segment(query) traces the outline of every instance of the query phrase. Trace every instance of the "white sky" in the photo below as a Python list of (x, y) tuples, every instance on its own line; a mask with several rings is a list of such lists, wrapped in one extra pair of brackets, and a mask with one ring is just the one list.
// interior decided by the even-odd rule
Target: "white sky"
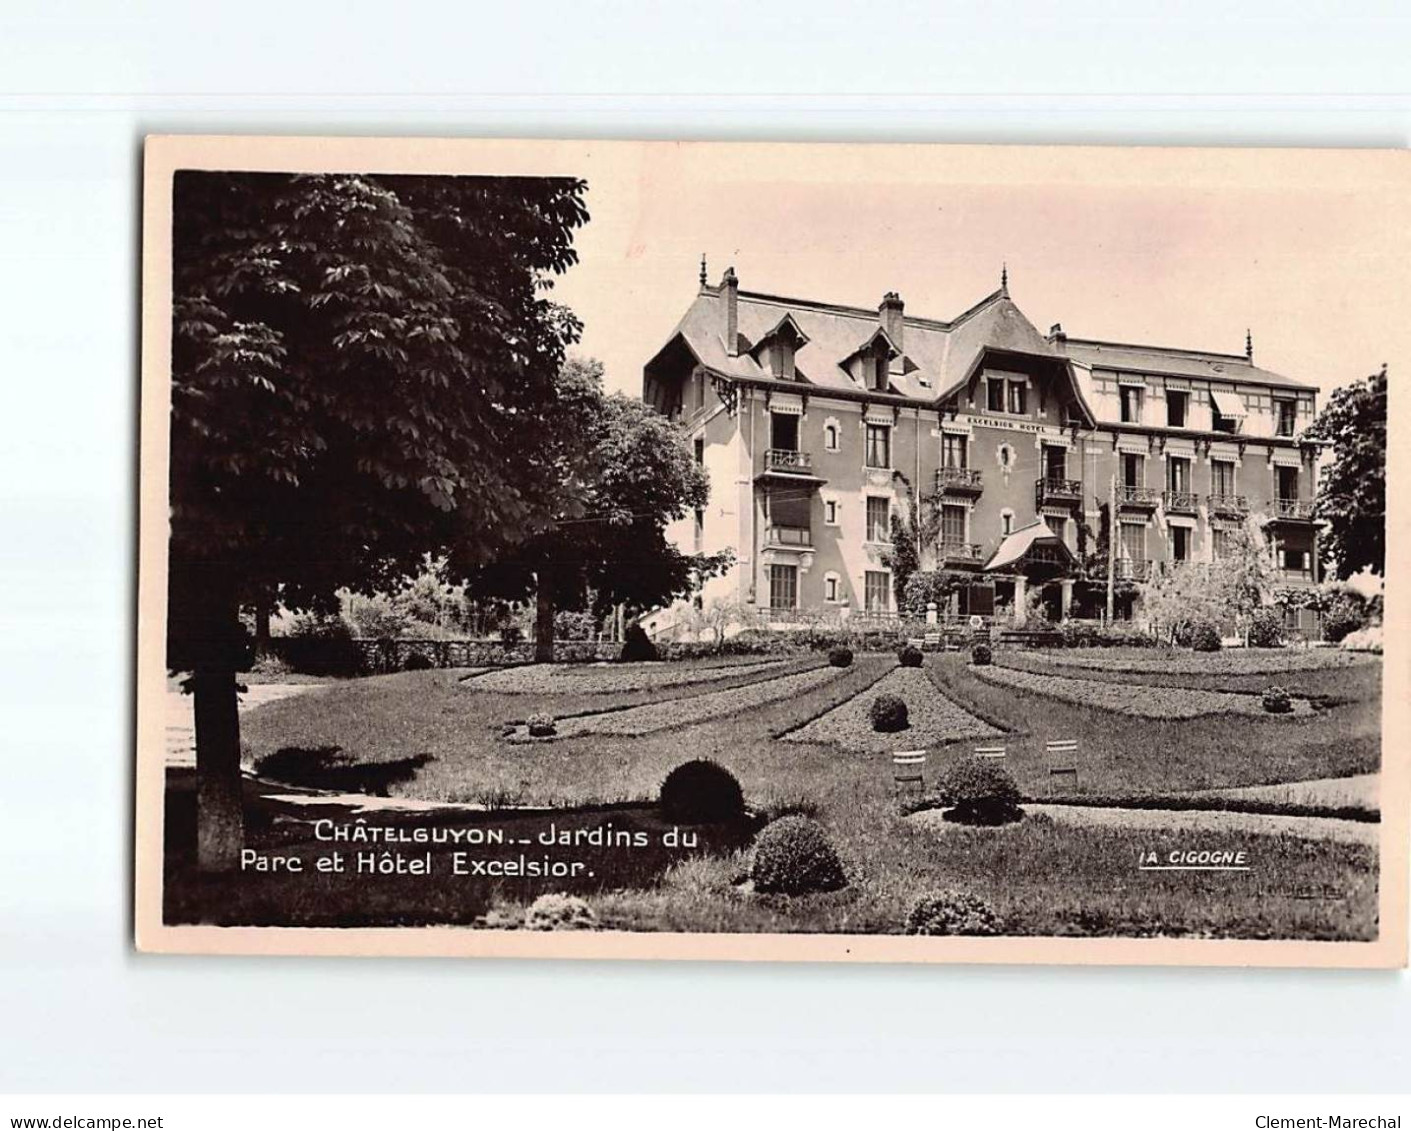
[(603, 360), (611, 387), (639, 393), (642, 365), (665, 340), (696, 292), (700, 254), (707, 253), (712, 283), (733, 263), (744, 288), (874, 308), (888, 289), (902, 293), (908, 313), (950, 319), (995, 288), (1007, 260), (1011, 295), (1042, 333), (1057, 321), (1073, 336), (1242, 353), (1246, 326), (1253, 330), (1257, 364), (1330, 389), (1411, 356), (1404, 304), (1411, 249), (1401, 193), (1407, 154), (1340, 151), (1013, 149), (660, 144), (595, 148), (586, 163), (591, 221), (576, 237), (581, 261), (555, 288), (586, 325), (579, 351)]

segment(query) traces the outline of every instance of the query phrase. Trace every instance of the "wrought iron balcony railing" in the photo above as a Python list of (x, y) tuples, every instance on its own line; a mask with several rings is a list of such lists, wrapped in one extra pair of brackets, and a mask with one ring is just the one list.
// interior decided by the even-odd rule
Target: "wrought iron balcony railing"
[(951, 467), (943, 467), (937, 470), (935, 478), (936, 492), (944, 494), (978, 494), (983, 490), (982, 475), (978, 469)]
[(1198, 495), (1192, 492), (1167, 490), (1163, 495), (1163, 504), (1166, 511), (1171, 512), (1194, 514), (1198, 508)]
[(1305, 521), (1312, 519), (1314, 504), (1312, 500), (1306, 500), (1290, 498), (1278, 498), (1273, 501), (1272, 512), (1275, 518)]
[(1036, 506), (1048, 504), (1076, 504), (1082, 501), (1082, 481), (1063, 478), (1045, 478), (1036, 479), (1035, 490)]
[(1240, 516), (1245, 515), (1248, 511), (1248, 501), (1244, 495), (1215, 493), (1208, 496), (1209, 509), (1215, 513)]
[(1161, 498), (1161, 493), (1155, 488), (1137, 485), (1117, 485), (1117, 502), (1119, 506), (1155, 508)]
[(765, 453), (765, 466), (767, 470), (778, 471), (807, 473), (811, 471), (811, 454), (802, 451), (781, 449), (767, 449)]
[(1120, 558), (1115, 561), (1115, 576), (1121, 580), (1144, 581), (1150, 577), (1152, 564), (1148, 559), (1132, 558)]
[(944, 562), (962, 564), (979, 564), (983, 559), (983, 547), (979, 544), (942, 541), (939, 546), (939, 556)]

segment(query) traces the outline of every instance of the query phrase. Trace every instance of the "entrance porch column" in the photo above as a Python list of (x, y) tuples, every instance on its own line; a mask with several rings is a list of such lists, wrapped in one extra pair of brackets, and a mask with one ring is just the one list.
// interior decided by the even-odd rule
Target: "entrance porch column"
[(1074, 582), (1070, 579), (1061, 580), (1060, 621), (1066, 621), (1069, 616), (1072, 600)]
[(1017, 627), (1022, 627), (1026, 621), (1027, 579), (1021, 574), (1016, 576), (1014, 583), (1014, 622)]

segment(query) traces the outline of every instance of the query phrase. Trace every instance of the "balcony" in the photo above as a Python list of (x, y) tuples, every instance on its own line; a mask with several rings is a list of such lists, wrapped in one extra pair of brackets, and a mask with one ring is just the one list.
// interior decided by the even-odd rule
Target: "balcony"
[(938, 547), (938, 556), (943, 566), (979, 566), (985, 558), (982, 545), (959, 542), (941, 542)]
[(1152, 564), (1148, 559), (1130, 558), (1119, 558), (1114, 563), (1116, 579), (1130, 581), (1145, 581), (1149, 579), (1152, 569)]
[(764, 468), (756, 477), (757, 482), (769, 481), (806, 482), (817, 484), (824, 482), (823, 478), (814, 473), (810, 453), (796, 450), (771, 448), (764, 452)]
[(1169, 513), (1188, 514), (1193, 515), (1197, 513), (1198, 507), (1198, 494), (1191, 492), (1169, 490), (1163, 493), (1163, 507)]
[(954, 496), (977, 496), (983, 491), (982, 476), (980, 470), (958, 467), (944, 467), (937, 470), (935, 478), (935, 489), (938, 494)]
[(772, 525), (766, 528), (766, 545), (770, 547), (776, 547), (805, 550), (812, 550), (813, 546), (810, 529), (806, 527), (797, 527), (777, 525)]
[(1118, 507), (1122, 509), (1151, 511), (1155, 509), (1161, 500), (1161, 492), (1154, 488), (1137, 485), (1119, 485), (1116, 490)]
[(1211, 513), (1235, 517), (1244, 517), (1248, 512), (1248, 502), (1246, 496), (1234, 494), (1210, 494), (1207, 499)]
[(1312, 569), (1285, 567), (1277, 567), (1274, 572), (1276, 579), (1283, 584), (1294, 585), (1312, 585), (1314, 581)]
[(1271, 501), (1270, 510), (1270, 522), (1307, 523), (1313, 522), (1313, 501), (1293, 498), (1277, 498)]
[(1046, 505), (1063, 505), (1076, 506), (1081, 503), (1083, 490), (1081, 481), (1062, 478), (1040, 478), (1035, 482), (1035, 503), (1037, 508)]

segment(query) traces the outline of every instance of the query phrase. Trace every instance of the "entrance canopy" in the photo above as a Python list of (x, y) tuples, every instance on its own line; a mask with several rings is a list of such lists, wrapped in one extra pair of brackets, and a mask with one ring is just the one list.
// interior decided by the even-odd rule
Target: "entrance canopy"
[(986, 572), (1028, 572), (1031, 567), (1041, 567), (1051, 574), (1069, 572), (1077, 563), (1076, 556), (1043, 520), (1036, 521), (1007, 535), (982, 569)]

